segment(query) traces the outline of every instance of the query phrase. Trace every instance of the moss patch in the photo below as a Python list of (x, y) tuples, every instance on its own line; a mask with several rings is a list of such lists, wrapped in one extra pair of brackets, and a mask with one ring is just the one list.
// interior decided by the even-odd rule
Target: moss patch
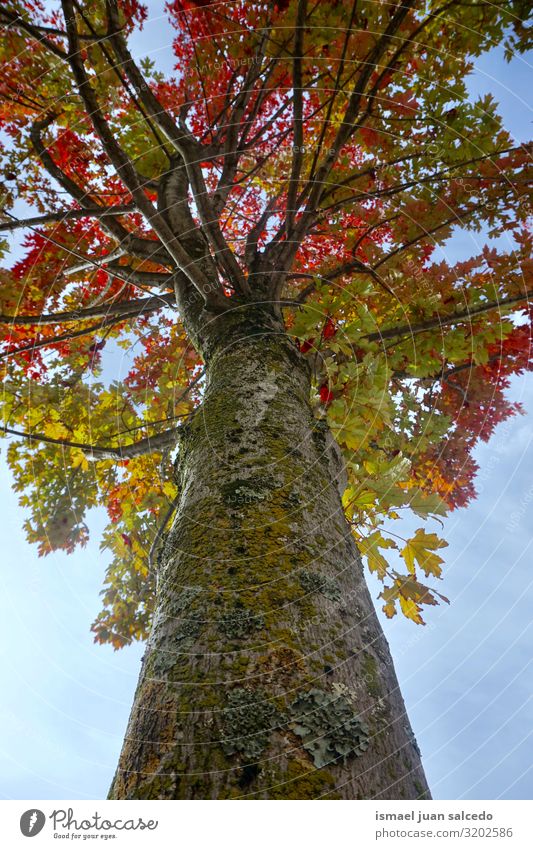
[(379, 680), (378, 670), (376, 661), (373, 655), (368, 652), (364, 652), (363, 655), (363, 663), (362, 663), (365, 681), (367, 685), (368, 691), (371, 696), (377, 699), (380, 697), (382, 692)]
[(308, 800), (326, 797), (330, 799), (334, 798), (335, 781), (333, 775), (327, 770), (310, 768), (296, 760), (292, 760), (288, 764), (286, 772), (279, 775), (279, 782), (269, 789), (268, 795), (270, 799), (283, 800), (293, 799), (298, 800)]

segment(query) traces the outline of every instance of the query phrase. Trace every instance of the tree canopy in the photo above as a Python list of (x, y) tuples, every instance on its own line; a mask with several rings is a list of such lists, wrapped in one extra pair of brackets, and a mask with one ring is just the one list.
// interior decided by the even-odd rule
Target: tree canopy
[[(119, 646), (147, 636), (156, 584), (151, 563), (177, 494), (172, 468), (177, 428), (201, 402), (206, 352), (189, 316), (219, 314), (251, 301), (272, 304), (312, 368), (315, 415), (327, 421), (342, 452), (348, 478), (343, 503), (367, 566), (383, 581), (382, 599), (387, 617), (398, 611), (421, 624), (424, 606), (438, 603), (444, 541), (423, 523), (468, 503), (475, 495), (474, 447), (520, 407), (506, 396), (510, 377), (531, 368), (531, 273), (528, 192), (531, 147), (516, 143), (503, 126), (493, 97), (469, 98), (465, 81), (477, 56), (502, 44), (508, 58), (527, 47), (526, 2), (286, 0), (270, 3), (175, 0), (166, 7), (174, 33), (175, 73), (166, 76), (150, 58), (135, 59), (127, 43), (133, 31), (142, 28), (148, 9), (134, 0), (63, 0), (60, 6), (26, 0), (0, 4), (3, 74), (0, 84), (2, 231), (20, 234), (25, 255), (0, 272), (2, 428), (8, 440), (7, 457), (27, 516), (26, 534), (43, 555), (60, 548), (69, 552), (88, 541), (88, 510), (104, 505), (110, 519), (100, 544), (113, 555), (103, 592), (103, 609), (92, 627), (97, 640)], [(466, 261), (448, 262), (440, 249), (458, 226), (483, 234), (487, 246)], [(401, 517), (408, 509), (421, 518), (422, 527), (408, 540), (401, 539)], [(398, 548), (406, 568), (400, 573), (386, 561), (389, 548)], [(504, 234), (514, 242), (513, 250), (502, 249), (496, 239)], [(122, 357), (128, 370), (124, 378), (113, 379)]]

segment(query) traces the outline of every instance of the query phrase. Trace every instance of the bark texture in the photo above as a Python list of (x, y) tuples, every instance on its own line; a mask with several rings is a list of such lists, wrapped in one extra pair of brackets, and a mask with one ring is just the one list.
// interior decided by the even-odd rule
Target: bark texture
[(157, 608), (119, 764), (109, 798), (203, 799), (242, 798), (279, 799), (429, 799), (428, 788), (389, 652), (364, 579), (360, 559), (342, 510), (343, 468), (339, 452), (324, 422), (315, 419), (309, 404), (309, 376), (306, 363), (273, 314), (251, 307), (204, 321), (201, 335), (208, 377), (204, 403), (180, 434), (177, 470), (181, 498), (159, 562)]

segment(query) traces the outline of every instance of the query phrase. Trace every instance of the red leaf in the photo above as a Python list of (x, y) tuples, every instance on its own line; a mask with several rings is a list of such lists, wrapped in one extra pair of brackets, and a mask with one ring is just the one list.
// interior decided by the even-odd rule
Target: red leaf
[(305, 354), (306, 353), (313, 347), (315, 341), (314, 337), (313, 337), (309, 339), (304, 341), (305, 342), (300, 343), (300, 349), (301, 353)]
[(324, 339), (329, 339), (335, 335), (337, 329), (332, 319), (329, 316), (323, 328), (323, 335), (322, 333)]
[(319, 395), (321, 400), (323, 404), (328, 405), (330, 404), (334, 397), (334, 394), (330, 390), (327, 384), (325, 383), (319, 388)]

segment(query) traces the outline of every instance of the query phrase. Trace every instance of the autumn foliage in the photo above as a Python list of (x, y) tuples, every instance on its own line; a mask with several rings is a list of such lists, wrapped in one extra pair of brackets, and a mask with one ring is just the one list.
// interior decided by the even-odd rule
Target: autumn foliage
[[(93, 627), (96, 639), (118, 647), (147, 634), (155, 591), (150, 551), (177, 492), (172, 473), (175, 428), (201, 403), (203, 364), (200, 350), (176, 308), (176, 268), (186, 286), (202, 289), (200, 263), (181, 264), (189, 246), (180, 216), (162, 203), (176, 156), (190, 160), (180, 202), (187, 205), (191, 226), (204, 234), (213, 291), (207, 307), (267, 295), (283, 310), (286, 329), (312, 366), (315, 416), (326, 419), (343, 453), (348, 475), (344, 506), (369, 569), (382, 579), (384, 609), (422, 623), (423, 606), (438, 603), (444, 542), (425, 521), (467, 504), (475, 495), (474, 447), (520, 407), (507, 397), (511, 377), (531, 369), (531, 240), (527, 229), (530, 147), (517, 143), (503, 127), (494, 98), (468, 99), (466, 81), (475, 57), (500, 42), (510, 54), (525, 45), (524, 4), (440, 2), (215, 3), (208, 0), (174, 0), (166, 9), (174, 35), (174, 70), (166, 74), (149, 57), (135, 63), (126, 45), (147, 19), (148, 10), (135, 1), (49, 4), (25, 1), (1, 4), (3, 76), (0, 85), (2, 228), (18, 249), (0, 273), (2, 416), (8, 457), (22, 505), (27, 509), (26, 533), (42, 554), (87, 543), (91, 507), (104, 506), (110, 519), (100, 544), (113, 555), (103, 594), (103, 609)], [(475, 231), (485, 246), (468, 259), (450, 263), (446, 246), (457, 227)], [(400, 517), (413, 510), (424, 527), (402, 542)], [(393, 569), (386, 555), (396, 548), (405, 568)], [(270, 262), (271, 288), (261, 288)]]

